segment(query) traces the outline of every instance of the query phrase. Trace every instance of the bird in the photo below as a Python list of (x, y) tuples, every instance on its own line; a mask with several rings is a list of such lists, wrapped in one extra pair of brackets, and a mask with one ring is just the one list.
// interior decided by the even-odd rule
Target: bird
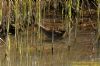
[(44, 27), (40, 26), (41, 31), (50, 39), (52, 39), (54, 37), (55, 40), (62, 38), (63, 34), (64, 36), (65, 31), (63, 30), (50, 30)]

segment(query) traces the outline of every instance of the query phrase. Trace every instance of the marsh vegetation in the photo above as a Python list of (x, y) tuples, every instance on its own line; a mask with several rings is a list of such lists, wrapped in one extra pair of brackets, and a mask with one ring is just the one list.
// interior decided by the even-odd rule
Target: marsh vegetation
[[(0, 4), (3, 3), (0, 6), (0, 52), (0, 66), (64, 66), (69, 65), (67, 66), (73, 65), (73, 62), (96, 62), (98, 66), (99, 65), (100, 59), (100, 19), (100, 7), (98, 6), (99, 2), (99, 0), (2, 0), (2, 2), (0, 0)], [(94, 65), (94, 63), (87, 63), (87, 65)]]

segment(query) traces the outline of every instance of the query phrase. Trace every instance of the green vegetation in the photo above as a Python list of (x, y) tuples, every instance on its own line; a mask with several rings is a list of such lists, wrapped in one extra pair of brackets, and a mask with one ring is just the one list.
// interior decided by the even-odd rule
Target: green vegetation
[[(35, 24), (41, 25), (42, 23), (42, 19), (45, 15), (46, 14), (47, 14), (45, 10), (46, 10), (46, 5), (43, 7), (44, 11), (42, 13), (42, 8), (41, 8), (43, 4), (41, 5), (42, 0), (36, 0), (36, 2), (32, 0), (14, 0), (16, 1), (7, 0), (9, 1), (8, 8), (9, 9), (6, 16), (8, 16), (5, 18), (7, 18), (6, 22), (7, 34), (7, 41), (6, 48), (7, 58), (8, 66), (12, 66), (9, 64), (11, 64), (10, 60), (11, 56), (10, 56), (12, 45), (11, 38), (9, 34), (10, 24), (11, 26), (13, 22), (14, 23), (15, 33), (13, 41), (15, 44), (14, 49), (17, 49), (18, 54), (19, 52), (20, 58), (20, 66), (21, 66), (22, 61), (23, 51), (24, 47), (27, 47), (26, 55), (27, 57), (27, 66), (30, 66), (28, 65), (29, 61), (29, 48), (30, 50), (29, 41), (32, 45), (33, 43), (36, 44), (38, 46), (44, 45), (40, 43), (42, 43), (42, 37), (44, 37), (40, 35), (42, 35), (41, 29), (40, 31), (40, 26), (37, 27), (37, 32), (36, 30), (35, 32), (36, 27), (33, 26), (35, 25), (31, 25), (32, 24), (37, 23)], [(72, 0), (67, 0), (69, 1), (63, 0), (66, 1), (63, 8), (62, 9), (62, 17), (63, 16), (65, 16), (65, 19), (63, 20), (63, 17), (62, 18), (62, 20), (64, 24), (66, 31), (67, 33), (68, 31), (68, 41), (69, 39), (68, 43), (70, 46), (72, 36), (71, 35), (73, 27), (75, 31), (75, 33), (74, 38), (75, 36), (75, 40), (76, 42), (78, 26), (79, 18), (80, 14), (78, 13), (83, 10), (80, 10), (80, 4), (79, 0), (75, 0), (77, 1), (76, 10), (75, 20), (73, 20), (72, 16), (73, 16), (72, 12), (73, 4)], [(99, 16), (100, 12), (99, 7), (97, 11), (98, 15), (98, 19), (97, 17), (98, 25), (98, 29), (100, 33), (100, 21)], [(0, 23), (1, 25), (1, 21), (3, 14), (2, 16), (2, 11), (0, 6)], [(49, 12), (51, 4), (50, 3), (49, 1), (49, 6), (47, 8)], [(41, 47), (37, 48), (39, 49), (38, 52), (36, 48), (37, 53), (40, 52)], [(32, 30), (34, 31), (28, 30), (30, 29), (30, 25), (32, 26)], [(64, 8), (65, 10), (66, 13), (66, 9), (67, 10), (68, 10), (66, 14), (65, 12), (64, 14)], [(32, 20), (34, 16), (35, 20)], [(54, 23), (52, 24), (55, 24), (55, 20), (54, 18)], [(1, 1), (3, 0), (0, 0), (0, 5), (1, 3)], [(44, 15), (42, 16), (41, 14), (43, 13)], [(15, 19), (15, 20), (12, 19), (16, 18)], [(19, 31), (23, 30), (22, 31), (22, 32)], [(31, 39), (28, 38), (31, 37)], [(99, 1), (100, 3), (100, 0), (98, 0)], [(34, 32), (34, 37), (33, 35)], [(22, 38), (25, 37), (24, 39)], [(46, 2), (44, 3), (46, 4)], [(12, 15), (13, 13), (13, 17)], [(52, 17), (54, 17), (53, 15)], [(36, 35), (35, 33), (36, 31)], [(98, 38), (97, 39), (98, 41)], [(53, 41), (52, 42), (53, 44)]]
[(1, 0), (0, 1), (0, 25), (1, 23), (2, 15), (2, 11), (1, 6), (2, 8), (1, 4), (2, 6)]

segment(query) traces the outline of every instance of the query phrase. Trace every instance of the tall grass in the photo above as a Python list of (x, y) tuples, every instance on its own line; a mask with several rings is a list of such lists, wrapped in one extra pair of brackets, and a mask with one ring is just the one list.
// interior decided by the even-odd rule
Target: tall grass
[(68, 20), (69, 18), (68, 23), (68, 34), (69, 36), (68, 43), (70, 46), (71, 34), (71, 30), (72, 26), (71, 28), (72, 18), (72, 0), (68, 0), (68, 4), (67, 2), (68, 6), (67, 4), (68, 8)]
[(79, 11), (80, 5), (79, 7), (80, 1), (78, 0), (76, 0), (76, 5), (77, 3), (76, 8), (76, 15), (75, 20), (76, 18), (75, 27), (75, 43), (77, 40), (77, 32), (78, 28), (77, 30), (78, 25), (79, 15), (80, 9)]
[(1, 26), (2, 14), (2, 10), (0, 8), (0, 24)]
[(8, 16), (9, 14), (7, 22), (8, 20), (7, 24), (6, 22), (7, 26), (6, 24), (7, 28), (7, 44), (6, 48), (7, 58), (7, 65), (10, 66), (11, 66), (11, 59), (10, 61), (11, 57), (10, 55), (11, 53), (11, 46), (9, 33), (9, 27), (11, 19), (10, 16), (11, 10), (12, 2), (9, 0), (9, 4), (8, 9), (9, 7)]
[(98, 32), (99, 35), (97, 36), (100, 36), (100, 0), (98, 0), (98, 6), (97, 11), (98, 19), (97, 17), (98, 26), (98, 30), (99, 34)]
[(2, 7), (1, 9), (2, 5), (2, 1), (0, 1), (0, 24), (1, 26), (2, 14)]
[[(12, 45), (11, 40), (11, 38), (9, 34), (9, 27), (11, 23), (12, 18), (10, 17), (11, 13), (11, 9), (14, 8), (15, 18), (15, 37), (14, 35), (15, 39), (14, 42), (16, 46), (17, 51), (15, 52), (19, 52), (20, 56), (19, 59), (20, 57), (20, 64), (17, 65), (20, 66), (18, 65), (22, 66), (23, 56), (23, 49), (26, 45), (27, 49), (26, 54), (27, 59), (26, 62), (26, 66), (31, 66), (30, 62), (31, 62), (30, 54), (29, 51), (30, 47), (29, 45), (29, 41), (30, 40), (39, 46), (40, 46), (44, 45), (42, 43), (43, 38), (42, 33), (40, 29), (40, 25), (42, 24), (42, 19), (45, 15), (46, 14), (45, 11), (45, 7), (42, 9), (44, 9), (43, 11), (45, 12), (42, 12), (41, 3), (42, 0), (36, 0), (36, 2), (33, 2), (33, 0), (15, 0), (15, 4), (12, 4), (12, 0), (10, 0), (8, 1), (9, 5), (8, 18), (6, 27), (7, 29), (7, 43), (6, 48), (7, 58), (7, 62), (8, 62), (7, 66), (11, 66), (11, 55), (10, 57)], [(68, 39), (69, 39), (68, 42), (69, 46), (71, 43), (72, 34), (72, 30), (74, 27), (73, 28), (72, 24), (76, 24), (75, 25), (75, 42), (77, 38), (77, 33), (78, 27), (77, 29), (79, 17), (79, 12), (82, 11), (78, 8), (80, 8), (80, 1), (78, 0), (76, 0), (76, 12), (77, 14), (75, 18), (76, 19), (75, 23), (72, 18), (73, 14), (72, 16), (72, 6), (73, 8), (72, 0), (68, 0), (68, 1), (65, 0), (65, 8), (66, 10), (68, 6), (68, 14), (65, 14), (63, 13), (64, 9), (63, 7), (62, 12), (62, 21), (66, 21), (64, 22), (66, 29), (66, 33), (67, 31), (69, 36)], [(29, 30), (30, 26), (28, 26), (32, 23), (31, 20), (32, 18), (31, 17), (33, 13), (33, 9), (36, 8), (36, 13), (35, 11), (36, 15), (34, 16), (35, 18), (35, 23), (39, 25), (37, 28), (37, 35), (36, 33), (37, 37), (35, 38), (33, 40), (33, 37), (32, 33), (33, 33), (35, 32), (31, 32), (31, 37), (32, 37), (31, 39), (29, 39), (30, 36), (29, 37), (30, 32)], [(98, 23), (98, 36), (100, 36), (100, 16), (99, 18), (100, 14), (100, 9), (99, 9), (100, 7), (98, 7), (97, 11), (98, 17), (97, 19)], [(2, 19), (2, 11), (0, 8), (0, 22)], [(20, 34), (19, 29), (23, 29), (24, 30), (23, 33), (21, 33)], [(24, 40), (25, 40), (24, 44), (25, 43), (24, 45), (22, 40), (24, 39), (23, 38), (22, 35), (26, 36), (25, 37)], [(53, 39), (52, 37), (52, 43), (55, 41), (54, 40), (54, 34), (52, 35)], [(49, 3), (48, 12), (50, 9), (50, 0)], [(63, 20), (63, 15), (65, 15), (65, 20)], [(33, 7), (34, 3), (36, 4), (36, 7)], [(40, 50), (41, 48), (42, 47), (37, 48)], [(40, 14), (44, 13), (43, 16)], [(54, 20), (54, 25), (55, 23), (55, 18)], [(41, 55), (42, 55), (42, 53), (38, 53)], [(52, 45), (52, 49), (53, 48), (53, 44)], [(99, 0), (98, 1), (99, 3)], [(25, 27), (22, 27), (23, 26)], [(35, 37), (35, 34), (34, 36)]]

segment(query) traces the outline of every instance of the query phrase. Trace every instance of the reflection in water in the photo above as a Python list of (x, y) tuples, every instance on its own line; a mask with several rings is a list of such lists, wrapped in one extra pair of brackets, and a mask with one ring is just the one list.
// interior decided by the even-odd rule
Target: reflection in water
[[(43, 43), (41, 46), (38, 41), (37, 44), (32, 44), (35, 42), (31, 43), (30, 40), (32, 38), (27, 39), (27, 41), (28, 41), (30, 42), (26, 42), (29, 44), (26, 44), (25, 40), (26, 40), (26, 36), (24, 35), (25, 36), (20, 36), (22, 40), (19, 39), (18, 42), (18, 48), (16, 48), (16, 46), (14, 36), (10, 35), (11, 45), (9, 52), (10, 52), (8, 56), (8, 53), (6, 53), (6, 49), (4, 48), (6, 48), (5, 44), (0, 47), (0, 61), (2, 66), (63, 66), (63, 65), (65, 66), (70, 64), (75, 61), (91, 61), (92, 58), (93, 60), (96, 55), (92, 53), (92, 47), (91, 42), (90, 45), (85, 43), (84, 42), (88, 41), (84, 39), (88, 39), (87, 35), (90, 36), (91, 36), (91, 38), (93, 41), (93, 36), (94, 38), (95, 34), (90, 34), (88, 35), (88, 33), (86, 36), (84, 35), (80, 35), (77, 39), (79, 40), (77, 45), (72, 43), (75, 41), (72, 38), (71, 42), (72, 41), (71, 47), (70, 45), (70, 51), (68, 48), (69, 47), (66, 43), (66, 40), (62, 39), (60, 40), (56, 40), (53, 44), (53, 55), (52, 52), (52, 42), (48, 41), (50, 42), (46, 41), (46, 43), (44, 39), (43, 42)], [(84, 40), (82, 40), (83, 38)], [(88, 40), (90, 41), (92, 41), (90, 40)], [(94, 61), (96, 61), (95, 59)], [(82, 42), (79, 42), (80, 41)], [(92, 54), (92, 57), (91, 55)], [(89, 38), (90, 39), (90, 37)]]

